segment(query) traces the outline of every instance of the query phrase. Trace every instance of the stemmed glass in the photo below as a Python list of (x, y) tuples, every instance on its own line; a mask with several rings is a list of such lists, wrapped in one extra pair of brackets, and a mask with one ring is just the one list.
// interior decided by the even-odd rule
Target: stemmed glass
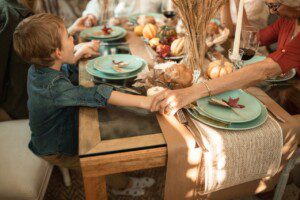
[(101, 13), (100, 11), (100, 25), (107, 25), (110, 19), (114, 17), (115, 1), (113, 0), (101, 0), (103, 1), (99, 1)]
[(241, 49), (239, 49), (239, 57), (237, 58), (236, 59), (233, 55), (233, 51), (234, 50), (230, 49), (228, 51), (228, 56), (229, 60), (233, 63), (234, 67), (233, 71), (234, 70), (237, 70), (241, 68), (243, 66), (243, 62), (242, 58), (244, 54), (244, 51)]
[(246, 26), (242, 28), (241, 39), (241, 47), (244, 52), (242, 59), (243, 61), (249, 60), (254, 57), (256, 53), (258, 50), (260, 44), (258, 38), (258, 31), (255, 27), (251, 26)]
[(163, 14), (168, 20), (168, 24), (171, 23), (172, 19), (176, 16), (175, 8), (173, 3), (172, 0), (162, 0), (162, 4), (161, 9)]

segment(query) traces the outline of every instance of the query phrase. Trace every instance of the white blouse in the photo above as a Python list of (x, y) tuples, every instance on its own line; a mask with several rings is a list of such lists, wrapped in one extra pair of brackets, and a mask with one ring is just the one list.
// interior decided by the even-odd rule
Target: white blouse
[[(160, 12), (161, 4), (161, 0), (146, 0), (148, 1), (142, 0), (118, 0), (115, 7), (114, 12), (115, 17), (122, 17), (127, 16), (127, 17), (133, 14), (141, 13), (154, 12)], [(92, 14), (98, 18), (100, 17), (100, 6), (99, 1), (102, 1), (100, 0), (90, 0), (84, 12), (83, 11), (83, 16), (85, 16), (89, 14)]]
[[(266, 27), (269, 14), (269, 13), (268, 9), (263, 0), (244, 0), (244, 7), (250, 24), (258, 29), (261, 29)], [(235, 4), (235, 0), (230, 0), (230, 4), (231, 16), (234, 24), (236, 24), (237, 18), (237, 7)]]

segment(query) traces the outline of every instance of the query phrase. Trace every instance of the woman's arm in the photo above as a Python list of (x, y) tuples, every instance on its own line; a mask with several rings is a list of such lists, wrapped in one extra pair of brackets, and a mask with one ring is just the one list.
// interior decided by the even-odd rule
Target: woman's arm
[[(281, 69), (279, 65), (270, 58), (268, 58), (263, 61), (250, 65), (246, 66), (241, 69), (237, 71), (227, 75), (220, 78), (211, 80), (206, 83), (212, 95), (228, 91), (242, 88), (246, 88), (274, 76), (281, 74)], [(203, 83), (199, 84), (196, 84), (188, 88), (183, 89), (163, 92), (157, 95), (154, 99), (151, 106), (151, 111), (155, 111), (159, 110), (163, 112), (167, 106), (171, 104), (172, 108), (177, 110), (197, 100), (197, 99), (205, 97), (209, 95), (208, 89), (206, 87)]]

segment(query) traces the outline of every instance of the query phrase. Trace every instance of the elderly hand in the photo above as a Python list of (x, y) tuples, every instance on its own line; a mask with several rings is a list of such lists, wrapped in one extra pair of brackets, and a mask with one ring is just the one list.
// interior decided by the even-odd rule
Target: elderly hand
[(159, 111), (162, 114), (166, 114), (170, 115), (171, 114), (175, 114), (178, 110), (191, 103), (196, 99), (197, 99), (197, 95), (193, 91), (193, 87), (189, 87), (189, 88), (180, 89), (176, 90), (167, 90), (163, 91), (157, 95), (156, 95), (152, 101), (151, 108), (150, 107), (151, 112)]
[(93, 56), (97, 56), (101, 55), (99, 53), (100, 41), (95, 40), (91, 40), (93, 41), (82, 43), (81, 43), (75, 46), (74, 49), (76, 61), (80, 59), (81, 58), (89, 58)]

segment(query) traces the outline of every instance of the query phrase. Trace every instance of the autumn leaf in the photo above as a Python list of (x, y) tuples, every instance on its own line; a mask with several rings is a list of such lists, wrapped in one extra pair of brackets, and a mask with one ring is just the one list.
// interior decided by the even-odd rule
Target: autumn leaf
[(229, 97), (229, 100), (227, 101), (223, 99), (221, 100), (224, 102), (228, 105), (233, 108), (243, 108), (246, 106), (238, 104), (239, 98), (234, 98), (236, 99)]
[(102, 29), (103, 34), (105, 35), (109, 35), (112, 30), (113, 29), (109, 28), (105, 25), (104, 26)]

